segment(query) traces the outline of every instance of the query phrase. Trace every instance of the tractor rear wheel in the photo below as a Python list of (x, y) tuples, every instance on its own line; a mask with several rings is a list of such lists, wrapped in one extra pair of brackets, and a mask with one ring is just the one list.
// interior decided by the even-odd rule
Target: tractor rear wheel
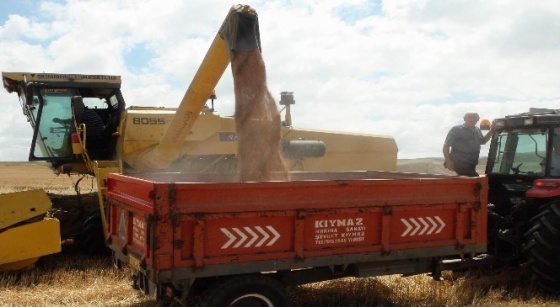
[(231, 278), (212, 284), (203, 296), (200, 306), (213, 307), (230, 306), (234, 307), (257, 306), (267, 307), (278, 306), (291, 306), (291, 301), (284, 285), (275, 279), (260, 275), (250, 275)]
[(525, 245), (524, 250), (527, 256), (532, 275), (532, 279), (538, 287), (555, 294), (560, 294), (560, 202), (553, 202), (545, 206), (548, 207), (531, 220), (532, 226), (530, 230), (525, 234), (528, 243)]

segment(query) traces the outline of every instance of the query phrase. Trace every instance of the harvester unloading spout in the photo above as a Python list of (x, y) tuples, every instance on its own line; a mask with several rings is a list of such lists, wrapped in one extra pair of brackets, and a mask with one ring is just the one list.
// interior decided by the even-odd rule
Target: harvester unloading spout
[(230, 53), (233, 49), (238, 50), (251, 50), (260, 47), (260, 41), (257, 14), (250, 6), (237, 4), (232, 6), (184, 96), (172, 120), (169, 124), (160, 142), (155, 146), (148, 149), (132, 159), (132, 161), (128, 161), (134, 169), (166, 169), (171, 163), (177, 159), (181, 151), (182, 145), (208, 99), (230, 62)]

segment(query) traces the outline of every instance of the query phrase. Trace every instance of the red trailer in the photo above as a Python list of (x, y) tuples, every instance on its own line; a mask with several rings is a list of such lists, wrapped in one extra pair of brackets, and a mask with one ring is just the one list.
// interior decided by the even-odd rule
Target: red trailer
[(359, 277), (392, 274), (409, 274), (431, 273), (436, 277), (440, 275), (442, 259), (457, 255), (472, 255), (486, 251), (487, 183), (486, 177), (474, 178), (405, 173), (360, 171), (356, 172), (306, 172), (292, 173), (290, 182), (235, 182), (233, 175), (191, 175), (175, 173), (125, 174), (109, 174), (107, 185), (109, 220), (108, 242), (118, 263), (127, 263), (132, 267), (135, 285), (147, 293), (159, 298), (170, 297), (184, 303), (189, 295), (200, 295), (207, 306), (224, 306), (240, 300), (256, 300), (267, 305), (286, 306), (290, 301), (284, 286), (351, 276)]

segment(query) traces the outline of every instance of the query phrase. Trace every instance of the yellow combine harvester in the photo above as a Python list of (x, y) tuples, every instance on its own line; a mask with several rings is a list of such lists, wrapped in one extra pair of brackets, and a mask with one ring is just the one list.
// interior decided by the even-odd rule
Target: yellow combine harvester
[[(48, 161), (54, 172), (68, 174), (88, 174), (94, 176), (98, 185), (97, 210), (79, 208), (80, 216), (88, 216), (79, 232), (66, 231), (62, 224), (62, 239), (73, 238), (90, 252), (105, 250), (106, 218), (104, 202), (105, 182), (108, 173), (115, 172), (126, 173), (165, 170), (180, 172), (211, 173), (237, 173), (237, 140), (233, 116), (220, 116), (214, 109), (214, 89), (229, 64), (228, 44), (236, 40), (261, 40), (256, 33), (232, 33), (231, 29), (237, 29), (238, 17), (246, 13), (248, 6), (236, 5), (231, 9), (185, 94), (178, 108), (140, 107), (125, 107), (120, 76), (14, 72), (2, 72), (5, 90), (18, 94), (23, 110), (34, 130), (29, 161)], [(321, 131), (297, 128), (292, 126), (290, 106), (296, 103), (292, 93), (282, 92), (279, 103), (284, 106), (284, 118), (282, 129), (282, 150), (291, 171), (301, 171), (396, 170), (397, 145), (391, 136)], [(86, 122), (93, 116), (97, 118), (94, 124)], [(7, 205), (0, 198), (0, 209)], [(20, 201), (19, 206), (26, 205)], [(53, 232), (52, 237), (59, 236)]]

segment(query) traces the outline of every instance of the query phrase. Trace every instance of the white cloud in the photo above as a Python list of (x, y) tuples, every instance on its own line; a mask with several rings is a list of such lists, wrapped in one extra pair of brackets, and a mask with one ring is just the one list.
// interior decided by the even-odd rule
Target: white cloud
[[(294, 125), (300, 127), (391, 135), (396, 139), (400, 158), (440, 156), (442, 144), (449, 127), (462, 122), (463, 112), (475, 110), (488, 119), (525, 111), (532, 107), (559, 108), (560, 95), (560, 2), (552, 0), (531, 1), (404, 0), (367, 1), (359, 0), (341, 2), (332, 0), (270, 1), (258, 0), (251, 4), (259, 13), (261, 37), (270, 90), (278, 100), (280, 91), (294, 91), (296, 102), (292, 114)], [(68, 1), (42, 1), (37, 14), (29, 15), (10, 13), (10, 7), (0, 7), (7, 19), (0, 21), (0, 70), (5, 71), (30, 71), (119, 74), (123, 76), (123, 92), (128, 105), (177, 106), (232, 3), (221, 0), (202, 1), (110, 0)], [(26, 160), (32, 135), (15, 96), (0, 90), (0, 160)], [(218, 86), (216, 108), (225, 116), (233, 113), (233, 88), (229, 67)]]

